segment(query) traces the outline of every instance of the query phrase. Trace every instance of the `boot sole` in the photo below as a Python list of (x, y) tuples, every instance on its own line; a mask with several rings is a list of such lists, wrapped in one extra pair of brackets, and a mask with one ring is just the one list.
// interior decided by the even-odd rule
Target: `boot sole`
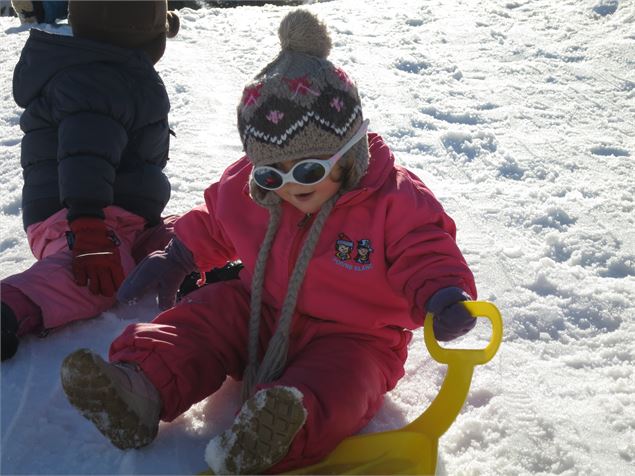
[(61, 380), (63, 389), (72, 405), (78, 409), (84, 417), (91, 421), (103, 435), (109, 439), (113, 445), (122, 450), (146, 446), (156, 438), (158, 427), (150, 428), (142, 423), (140, 419), (129, 407), (119, 394), (107, 374), (103, 371), (103, 366), (107, 364), (89, 350), (81, 349), (71, 354), (64, 359), (61, 370)]
[(306, 421), (306, 411), (297, 396), (289, 389), (280, 387), (268, 389), (264, 403), (260, 408), (253, 396), (246, 404), (247, 411), (243, 408), (232, 427), (220, 436), (220, 443), (226, 452), (225, 468), (228, 474), (260, 474), (278, 462), (286, 455), (295, 436)]

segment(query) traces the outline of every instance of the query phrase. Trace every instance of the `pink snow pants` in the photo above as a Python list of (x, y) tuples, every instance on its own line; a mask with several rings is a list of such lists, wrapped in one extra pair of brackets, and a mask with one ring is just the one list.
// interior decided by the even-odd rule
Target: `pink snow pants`
[[(71, 270), (72, 254), (67, 245), (65, 234), (69, 229), (66, 218), (67, 210), (63, 209), (45, 220), (29, 226), (26, 232), (29, 244), (37, 262), (24, 272), (6, 278), (2, 282), (18, 289), (41, 309), (44, 329), (51, 329), (76, 320), (91, 318), (110, 308), (116, 301), (116, 297), (106, 297), (92, 294), (87, 287), (76, 286)], [(104, 209), (106, 226), (113, 230), (121, 242), (119, 250), (124, 271), (127, 275), (138, 260), (152, 251), (163, 248), (173, 236), (173, 224), (175, 217), (167, 217), (164, 223), (145, 230), (146, 222), (143, 218), (114, 206)]]
[[(411, 332), (398, 329), (353, 329), (339, 323), (319, 320), (303, 315), (296, 315), (291, 333), (287, 369), (277, 381), (256, 387), (286, 386), (298, 388), (303, 394), (303, 402), (308, 414), (306, 423), (297, 435), (286, 457), (269, 470), (272, 474), (318, 462), (331, 452), (340, 441), (362, 429), (381, 407), (385, 393), (394, 387), (403, 374)], [(150, 323), (131, 324), (110, 346), (110, 361), (136, 361), (159, 392), (163, 403), (161, 418), (170, 422), (190, 407), (218, 390), (228, 374), (239, 381), (246, 366), (250, 296), (242, 281), (234, 280), (211, 284), (194, 291), (173, 308), (160, 314)], [(272, 334), (278, 312), (263, 305), (260, 339), (261, 356)]]

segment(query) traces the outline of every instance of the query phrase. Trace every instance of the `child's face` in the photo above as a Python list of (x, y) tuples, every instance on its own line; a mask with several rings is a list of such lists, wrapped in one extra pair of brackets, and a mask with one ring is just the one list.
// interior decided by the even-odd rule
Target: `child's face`
[[(279, 197), (292, 205), (304, 213), (309, 214), (317, 213), (322, 205), (337, 193), (341, 186), (341, 181), (342, 169), (338, 162), (331, 170), (330, 175), (317, 184), (311, 185), (303, 185), (295, 183), (287, 183), (279, 189), (274, 191)], [(296, 160), (285, 161), (275, 164), (275, 167), (284, 172), (288, 172), (300, 159)], [(328, 155), (323, 157), (316, 157), (322, 159), (329, 159)]]

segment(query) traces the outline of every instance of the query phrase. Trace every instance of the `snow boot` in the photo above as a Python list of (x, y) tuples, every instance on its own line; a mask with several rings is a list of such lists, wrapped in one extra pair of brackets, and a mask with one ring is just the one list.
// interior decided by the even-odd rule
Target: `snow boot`
[(98, 355), (87, 349), (80, 349), (67, 356), (62, 363), (61, 378), (63, 388), (70, 402), (74, 406), (88, 419), (117, 447), (121, 449), (139, 448), (147, 445), (153, 441), (157, 433), (160, 418), (161, 404), (159, 393), (136, 364), (127, 362), (107, 363)]
[(3, 361), (13, 357), (17, 351), (19, 344), (19, 338), (30, 333), (35, 333), (42, 329), (42, 313), (40, 307), (38, 306), (19, 289), (2, 281), (0, 284), (0, 294), (2, 297), (1, 311), (2, 341), (2, 348), (1, 357)]
[(19, 343), (19, 339), (17, 335), (18, 327), (18, 322), (14, 313), (10, 307), (3, 302), (2, 301), (1, 306), (1, 360), (4, 361), (14, 356), (17, 351)]
[(307, 414), (302, 402), (302, 395), (297, 389), (288, 387), (272, 387), (258, 392), (244, 403), (233, 424), (229, 429), (212, 439), (207, 447), (205, 457), (206, 461), (215, 474), (260, 474), (282, 459), (287, 453), (296, 434), (305, 423)]

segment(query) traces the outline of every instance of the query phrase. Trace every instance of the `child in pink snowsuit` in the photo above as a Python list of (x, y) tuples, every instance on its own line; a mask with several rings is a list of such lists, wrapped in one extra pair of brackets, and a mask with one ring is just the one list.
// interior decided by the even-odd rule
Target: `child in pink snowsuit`
[(166, 0), (138, 2), (71, 1), (69, 5), (73, 37), (63, 36), (32, 29), (14, 73), (13, 90), (16, 103), (25, 109), (19, 124), (25, 133), (21, 146), (21, 163), (23, 168), (22, 217), (30, 247), (37, 261), (33, 266), (1, 281), (2, 361), (13, 357), (23, 336), (55, 328), (76, 320), (93, 318), (116, 303), (115, 293), (127, 273), (151, 251), (164, 248), (173, 236), (170, 223), (164, 223), (161, 214), (170, 197), (170, 185), (163, 171), (168, 159), (170, 132), (167, 117), (170, 106), (166, 90), (153, 65), (163, 56), (167, 37), (176, 35), (179, 24), (177, 15), (168, 11)]
[(382, 137), (367, 131), (356, 86), (344, 71), (327, 60), (331, 44), (325, 26), (307, 11), (297, 10), (284, 17), (279, 30), (282, 52), (245, 88), (238, 109), (238, 128), (247, 155), (228, 167), (220, 179), (205, 191), (205, 203), (184, 214), (175, 225), (176, 237), (165, 250), (148, 256), (128, 278), (118, 293), (121, 300), (131, 301), (151, 289), (168, 305), (184, 275), (195, 268), (209, 269), (239, 258), (245, 264), (239, 280), (203, 285), (149, 323), (131, 325), (111, 344), (109, 364), (88, 350), (78, 350), (66, 358), (62, 368), (62, 383), (70, 401), (120, 449), (148, 445), (156, 436), (159, 419), (170, 421), (218, 389), (228, 375), (243, 382), (244, 404), (231, 427), (210, 441), (205, 458), (215, 474), (281, 472), (320, 461), (345, 438), (361, 430), (381, 407), (384, 396), (402, 377), (412, 330), (421, 326), (427, 311), (434, 312), (436, 338), (446, 341), (467, 333), (475, 322), (460, 302), (477, 297), (473, 277), (455, 241), (455, 226), (433, 195), (417, 177), (397, 164)]

